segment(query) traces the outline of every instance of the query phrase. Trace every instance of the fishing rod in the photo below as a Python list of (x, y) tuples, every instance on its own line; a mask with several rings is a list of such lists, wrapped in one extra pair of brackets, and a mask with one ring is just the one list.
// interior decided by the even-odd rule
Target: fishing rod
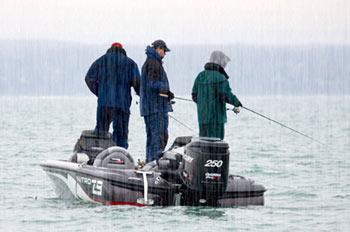
[[(190, 99), (179, 97), (174, 96), (175, 99), (177, 99), (185, 101), (193, 102), (193, 103), (195, 102)], [(159, 95), (159, 96), (168, 98), (169, 96), (167, 94), (163, 94), (161, 93), (157, 95)]]
[[(262, 114), (255, 111), (244, 106), (242, 106), (242, 108), (253, 113), (270, 121), (275, 123), (292, 131), (309, 139), (320, 144), (329, 147), (327, 148), (331, 148), (330, 146), (315, 139), (307, 135), (292, 128), (288, 126), (270, 118)], [(227, 110), (231, 110), (235, 112), (234, 109), (229, 109)]]
[(178, 97), (174, 96), (176, 97), (173, 98), (185, 101), (187, 101), (195, 103), (194, 101), (189, 99)]
[[(290, 127), (277, 121), (270, 118), (244, 106), (242, 106), (242, 108), (257, 115), (266, 119), (277, 124), (290, 130), (311, 140), (320, 144), (327, 147), (332, 149), (330, 146), (311, 137), (305, 134)], [(193, 102), (192, 100), (184, 98), (178, 97), (174, 97), (180, 100), (189, 101)], [(235, 112), (236, 114), (239, 113), (239, 109), (237, 109), (236, 107), (232, 109), (228, 109), (226, 110), (231, 110)]]
[[(169, 117), (170, 117), (183, 126), (193, 132), (198, 135), (198, 133), (188, 126), (180, 121), (180, 120), (177, 119), (173, 116), (169, 114), (168, 113)], [(169, 96), (170, 95), (159, 93), (161, 94), (157, 94), (161, 97), (165, 97), (168, 98)], [(189, 99), (181, 98), (177, 97), (173, 97), (181, 100), (191, 101)], [(176, 102), (171, 102), (169, 103), (173, 104)]]

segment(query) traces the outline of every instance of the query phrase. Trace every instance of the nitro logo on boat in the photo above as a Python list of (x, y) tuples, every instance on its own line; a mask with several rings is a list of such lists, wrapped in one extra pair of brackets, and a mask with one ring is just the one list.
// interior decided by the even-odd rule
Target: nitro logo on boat
[(85, 177), (76, 176), (76, 180), (81, 183), (87, 185), (92, 185), (92, 194), (100, 196), (102, 196), (102, 191), (103, 181), (89, 178)]
[(208, 179), (217, 181), (221, 180), (221, 174), (217, 173), (207, 173), (209, 172), (205, 173), (205, 178)]
[(190, 163), (193, 161), (193, 158), (185, 154), (183, 154), (183, 159)]

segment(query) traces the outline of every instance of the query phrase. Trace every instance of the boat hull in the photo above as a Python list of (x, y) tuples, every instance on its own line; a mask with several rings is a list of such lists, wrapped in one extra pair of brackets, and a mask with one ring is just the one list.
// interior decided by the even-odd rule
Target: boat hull
[(198, 206), (202, 205), (213, 206), (224, 206), (222, 207), (253, 205), (264, 205), (264, 197), (265, 187), (247, 178), (239, 176), (229, 175), (226, 191), (222, 193), (212, 192), (198, 191), (186, 188), (185, 184), (172, 183), (163, 178), (162, 174), (157, 172), (152, 172), (134, 169), (117, 169), (97, 167), (90, 165), (74, 163), (66, 161), (48, 160), (40, 164), (52, 181), (56, 194), (63, 199), (79, 199), (88, 202), (110, 205), (158, 206), (168, 206), (185, 205)]

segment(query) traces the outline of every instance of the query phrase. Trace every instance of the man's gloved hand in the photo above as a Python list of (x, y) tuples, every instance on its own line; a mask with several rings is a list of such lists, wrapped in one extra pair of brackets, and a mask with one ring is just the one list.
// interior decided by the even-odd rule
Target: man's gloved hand
[(196, 93), (192, 93), (192, 99), (196, 104), (197, 102), (197, 94)]
[(175, 96), (174, 95), (171, 91), (168, 91), (167, 96), (168, 94), (168, 98), (171, 100), (174, 99)]

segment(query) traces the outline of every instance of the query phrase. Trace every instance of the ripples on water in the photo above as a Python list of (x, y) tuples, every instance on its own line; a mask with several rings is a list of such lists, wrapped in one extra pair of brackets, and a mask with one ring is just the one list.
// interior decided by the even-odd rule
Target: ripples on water
[[(1, 128), (0, 135), (0, 165), (1, 173), (0, 186), (1, 190), (0, 199), (0, 231), (240, 231), (349, 231), (350, 221), (350, 162), (348, 153), (350, 146), (350, 98), (346, 96), (331, 97), (327, 96), (311, 96), (309, 97), (240, 97), (245, 105), (327, 144), (334, 149), (329, 149), (244, 110), (237, 116), (229, 112), (225, 139), (230, 145), (230, 173), (247, 176), (264, 185), (268, 188), (265, 199), (265, 206), (261, 207), (206, 208), (200, 207), (154, 207), (108, 206), (92, 204), (79, 201), (64, 201), (56, 197), (49, 179), (39, 166), (40, 161), (48, 159), (67, 159), (77, 138), (82, 130), (94, 128), (96, 100), (91, 97), (0, 97)], [(139, 117), (138, 105), (133, 104), (129, 130), (129, 149), (135, 160), (145, 158), (145, 136), (143, 119)], [(197, 132), (196, 111), (193, 103), (177, 101), (172, 115)], [(177, 136), (194, 134), (170, 118), (169, 135), (169, 145)], [(332, 104), (332, 109), (325, 107)]]

